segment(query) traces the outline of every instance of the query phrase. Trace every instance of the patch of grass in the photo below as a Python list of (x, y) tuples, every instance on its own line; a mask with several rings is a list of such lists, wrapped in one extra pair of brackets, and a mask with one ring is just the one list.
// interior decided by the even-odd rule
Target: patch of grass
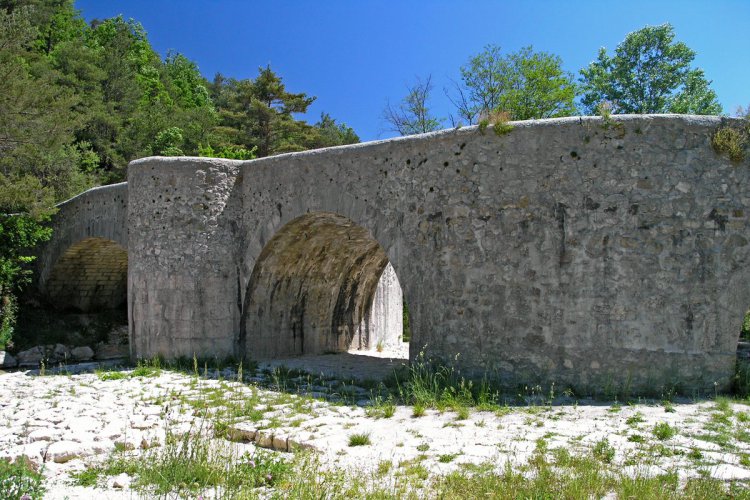
[(469, 408), (464, 406), (461, 406), (456, 409), (456, 420), (464, 420), (469, 418)]
[(103, 472), (103, 469), (99, 467), (90, 467), (80, 471), (70, 473), (72, 480), (72, 484), (85, 487), (96, 487)]
[(640, 443), (644, 443), (645, 441), (645, 437), (639, 434), (633, 434), (629, 436), (628, 437), (628, 441), (631, 442)]
[(422, 443), (416, 447), (417, 450), (421, 452), (425, 452), (429, 450), (430, 446), (426, 443)]
[(160, 359), (157, 357), (150, 360), (139, 360), (137, 364), (136, 368), (134, 368), (130, 375), (132, 377), (155, 377), (160, 375), (162, 370), (161, 367), (162, 363)]
[(612, 462), (615, 456), (616, 451), (606, 438), (597, 442), (592, 449), (592, 453), (595, 458), (603, 462), (608, 464)]
[(638, 412), (626, 419), (626, 424), (632, 427), (638, 425), (636, 424), (642, 423), (645, 421), (642, 414)]
[(424, 416), (426, 412), (426, 410), (424, 406), (420, 404), (416, 404), (413, 406), (412, 417), (417, 418)]
[(377, 470), (377, 475), (379, 476), (383, 476), (387, 474), (392, 470), (393, 464), (391, 461), (387, 460), (383, 460), (378, 463)]
[(396, 406), (391, 396), (384, 400), (378, 397), (374, 398), (371, 405), (365, 408), (365, 411), (368, 416), (375, 418), (391, 418), (395, 414)]
[(34, 465), (34, 464), (26, 459), (21, 457), (12, 462), (0, 458), (0, 498), (9, 499), (19, 499), (26, 495), (31, 499), (42, 499), (45, 491), (43, 474)]
[(119, 371), (104, 371), (96, 370), (96, 374), (100, 381), (120, 380), (128, 378), (128, 376), (126, 373)]
[(677, 434), (677, 429), (671, 426), (666, 422), (661, 422), (654, 425), (653, 433), (656, 438), (663, 441), (669, 439), (673, 437)]
[(449, 463), (459, 456), (459, 453), (455, 453), (451, 454), (442, 454), (438, 456), (438, 462), (441, 463)]
[(252, 453), (238, 454), (237, 449), (221, 441), (212, 441), (203, 428), (204, 420), (201, 425), (181, 435), (172, 434), (168, 428), (164, 446), (153, 448), (141, 456), (114, 455), (97, 473), (91, 472), (80, 477), (79, 481), (90, 482), (98, 476), (112, 476), (125, 472), (134, 478), (133, 488), (149, 496), (180, 497), (194, 497), (208, 491), (220, 488), (228, 491), (249, 493), (252, 489), (262, 486), (272, 487), (287, 476), (292, 470), (292, 464), (272, 452), (258, 448)]
[(356, 434), (349, 435), (348, 445), (351, 447), (362, 446), (366, 446), (371, 444), (370, 437), (369, 433), (360, 433)]
[(733, 413), (731, 405), (731, 400), (724, 396), (720, 396), (715, 398), (715, 409), (723, 414), (731, 416)]

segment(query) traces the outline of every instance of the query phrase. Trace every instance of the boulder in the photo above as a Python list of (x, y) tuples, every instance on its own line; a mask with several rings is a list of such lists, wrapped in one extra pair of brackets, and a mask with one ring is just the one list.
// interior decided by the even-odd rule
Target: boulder
[(68, 441), (59, 441), (51, 444), (47, 449), (46, 458), (56, 463), (65, 463), (72, 460), (93, 454), (93, 450), (88, 449), (84, 444), (78, 442)]
[(86, 361), (93, 359), (94, 355), (94, 350), (87, 346), (74, 347), (70, 352), (73, 360), (81, 362)]
[(38, 367), (41, 361), (45, 359), (45, 350), (43, 346), (36, 346), (27, 350), (19, 352), (16, 357), (17, 361), (19, 367)]
[(105, 360), (125, 358), (129, 357), (129, 345), (100, 344), (96, 346), (95, 357), (98, 360)]
[(62, 344), (56, 344), (47, 346), (49, 364), (65, 363), (71, 359), (71, 354), (69, 348)]
[(8, 353), (4, 351), (0, 351), (0, 368), (13, 368), (17, 366), (17, 362), (15, 358)]

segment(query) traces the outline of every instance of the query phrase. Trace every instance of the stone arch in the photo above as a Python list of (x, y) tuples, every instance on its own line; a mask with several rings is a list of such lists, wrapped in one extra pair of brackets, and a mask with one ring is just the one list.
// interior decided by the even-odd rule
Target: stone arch
[[(401, 313), (401, 297), (400, 286), (384, 249), (368, 230), (348, 218), (332, 212), (312, 212), (296, 218), (282, 226), (266, 244), (255, 262), (246, 290), (239, 339), (240, 351), (251, 358), (262, 359), (345, 351), (349, 349), (373, 348), (377, 342), (393, 342), (392, 336), (400, 338), (401, 330), (394, 331), (389, 335), (380, 329), (395, 324), (394, 316)], [(391, 299), (391, 307), (382, 299), (387, 285), (398, 287), (398, 292)]]
[(127, 211), (128, 207), (128, 198), (127, 182), (93, 188), (57, 205), (58, 211), (54, 216), (52, 222), (53, 238), (37, 249), (37, 258), (34, 264), (35, 268), (34, 278), (37, 290), (45, 290), (54, 266), (71, 247), (88, 238), (100, 238), (113, 241), (123, 249), (128, 249)]
[(96, 237), (85, 238), (70, 246), (60, 257), (51, 269), (43, 290), (44, 294), (55, 309), (89, 312), (126, 307), (127, 301), (127, 271), (128, 263), (127, 250), (113, 240)]

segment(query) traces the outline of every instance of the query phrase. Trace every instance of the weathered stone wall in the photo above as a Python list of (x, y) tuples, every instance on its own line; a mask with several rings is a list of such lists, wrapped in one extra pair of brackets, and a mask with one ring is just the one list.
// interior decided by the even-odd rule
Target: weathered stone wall
[(403, 340), (403, 296), (401, 286), (393, 266), (389, 263), (384, 269), (380, 277), (369, 309), (369, 313), (360, 326), (360, 344), (351, 347), (360, 349), (373, 350), (381, 349), (394, 350), (399, 348)]
[[(729, 386), (741, 318), (750, 301), (747, 230), (750, 201), (747, 165), (733, 165), (713, 152), (709, 138), (721, 121), (715, 117), (661, 116), (618, 117), (610, 124), (599, 118), (576, 118), (515, 123), (512, 132), (501, 136), (473, 127), (427, 135), (239, 162), (190, 158), (151, 158), (132, 162), (129, 172), (130, 323), (136, 356), (253, 353), (256, 345), (273, 345), (273, 335), (288, 339), (294, 327), (326, 341), (338, 334), (337, 325), (357, 325), (359, 286), (369, 287), (367, 276), (353, 273), (352, 265), (372, 259), (368, 237), (377, 242), (399, 277), (411, 313), (412, 357), (423, 347), (428, 355), (457, 361), (467, 374), (492, 376), (513, 385), (555, 381), (558, 386), (605, 387), (657, 392), (674, 383), (682, 390), (712, 390)], [(297, 222), (336, 218), (326, 234), (333, 238), (310, 242), (319, 252), (273, 241), (296, 233), (296, 242), (310, 241)], [(315, 322), (289, 312), (310, 300), (292, 291), (304, 289), (316, 296)], [(295, 271), (284, 272), (282, 251), (332, 267), (325, 269), (298, 263)], [(325, 296), (326, 282), (331, 290), (345, 283), (343, 316)], [(281, 325), (280, 331), (264, 329), (267, 325)], [(279, 314), (273, 321), (259, 312)]]

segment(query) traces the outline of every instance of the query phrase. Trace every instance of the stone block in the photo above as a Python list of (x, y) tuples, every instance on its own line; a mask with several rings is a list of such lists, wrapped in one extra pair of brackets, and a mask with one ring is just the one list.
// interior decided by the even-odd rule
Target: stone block
[(5, 351), (0, 351), (0, 368), (12, 368), (16, 367), (18, 363), (14, 357)]
[(90, 347), (86, 346), (75, 347), (75, 348), (71, 349), (71, 355), (74, 361), (88, 361), (94, 358), (94, 351)]

